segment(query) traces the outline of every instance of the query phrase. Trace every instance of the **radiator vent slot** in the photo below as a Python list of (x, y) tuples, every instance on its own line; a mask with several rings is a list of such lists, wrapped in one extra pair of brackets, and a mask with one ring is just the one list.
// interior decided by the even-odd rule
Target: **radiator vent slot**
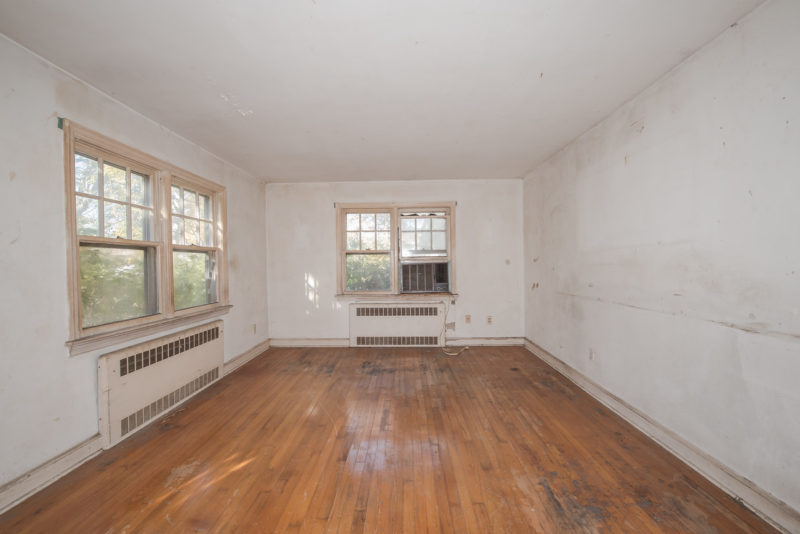
[(185, 352), (195, 347), (202, 345), (219, 338), (219, 327), (214, 327), (170, 342), (121, 359), (119, 361), (120, 376), (125, 376), (139, 370)]
[(437, 346), (439, 343), (439, 338), (436, 336), (357, 336), (356, 343), (357, 346), (419, 346), (424, 345)]
[(356, 307), (356, 317), (386, 317), (409, 316), (438, 316), (438, 307), (416, 307), (398, 306), (396, 307)]
[(215, 368), (192, 381), (160, 398), (126, 417), (122, 418), (120, 422), (122, 436), (172, 408), (176, 404), (180, 403), (181, 401), (204, 388), (219, 377), (219, 368)]

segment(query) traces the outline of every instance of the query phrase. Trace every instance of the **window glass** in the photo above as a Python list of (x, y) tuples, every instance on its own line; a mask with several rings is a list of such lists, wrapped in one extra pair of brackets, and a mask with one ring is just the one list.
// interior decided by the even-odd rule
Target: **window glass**
[(128, 202), (127, 176), (126, 169), (116, 165), (105, 163), (103, 167), (103, 171), (104, 197), (124, 202)]
[(198, 210), (197, 195), (195, 192), (188, 190), (184, 190), (184, 215), (191, 217), (198, 217)]
[(348, 254), (346, 260), (346, 267), (347, 271), (346, 282), (346, 289), (349, 291), (391, 291), (391, 263), (389, 254)]
[(155, 300), (148, 290), (148, 279), (152, 272), (149, 249), (127, 248), (84, 245), (80, 247), (80, 286), (82, 327), (96, 326), (152, 314), (156, 312)]
[(171, 208), (173, 214), (183, 214), (183, 200), (180, 187), (176, 186), (172, 186), (171, 191)]
[(138, 205), (151, 207), (149, 180), (149, 177), (138, 173), (132, 172), (131, 175), (131, 202)]
[(88, 194), (98, 196), (99, 172), (98, 163), (97, 159), (75, 153), (75, 188), (76, 192)]
[(99, 235), (99, 200), (76, 195), (76, 211), (77, 231), (79, 235), (94, 236)]
[(110, 201), (104, 201), (104, 236), (112, 238), (128, 238), (127, 225), (127, 211), (125, 205)]
[(174, 308), (178, 310), (204, 305), (217, 302), (217, 296), (215, 275), (216, 269), (213, 252), (199, 252), (173, 251), (173, 260)]

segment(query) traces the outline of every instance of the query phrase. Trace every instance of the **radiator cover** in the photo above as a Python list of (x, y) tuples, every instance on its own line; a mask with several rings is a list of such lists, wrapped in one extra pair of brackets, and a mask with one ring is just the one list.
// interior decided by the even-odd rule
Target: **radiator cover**
[(203, 325), (142, 343), (101, 356), (98, 360), (98, 399), (99, 427), (105, 449), (112, 446), (222, 377), (224, 353), (222, 320)]
[(350, 303), (349, 314), (350, 346), (442, 346), (443, 330), (445, 318), (445, 306), (443, 302), (416, 302), (412, 303)]

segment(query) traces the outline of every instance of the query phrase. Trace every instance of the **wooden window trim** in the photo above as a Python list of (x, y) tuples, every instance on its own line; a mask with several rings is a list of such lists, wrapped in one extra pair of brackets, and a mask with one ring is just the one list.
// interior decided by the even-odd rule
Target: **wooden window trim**
[[(67, 276), (70, 316), (70, 338), (66, 343), (72, 355), (84, 353), (200, 320), (223, 315), (231, 308), (228, 297), (228, 284), (226, 194), (224, 187), (68, 120), (63, 119), (64, 140), (67, 252)], [(112, 163), (124, 164), (133, 170), (149, 175), (152, 181), (153, 234), (150, 241), (77, 235), (76, 195), (94, 198), (75, 191), (75, 152), (88, 147), (93, 155), (109, 156)], [(92, 327), (83, 327), (81, 323), (81, 304), (79, 266), (79, 248), (81, 243), (152, 248), (156, 255), (156, 279), (160, 282), (156, 292), (157, 310), (155, 314)], [(214, 251), (217, 255), (217, 303), (175, 311), (173, 303), (172, 270), (171, 207), (169, 203), (169, 191), (174, 180), (196, 191), (212, 195), (214, 214), (214, 247), (187, 246), (180, 249), (203, 251)]]
[[(402, 202), (368, 203), (336, 203), (337, 261), (337, 297), (388, 297), (399, 300), (412, 300), (434, 296), (456, 296), (455, 260), (456, 252), (455, 227), (456, 201), (441, 202), (408, 203)], [(446, 210), (448, 214), (447, 236), (448, 242), (448, 254), (447, 259), (450, 263), (450, 291), (420, 294), (400, 293), (397, 271), (401, 261), (398, 242), (399, 230), (399, 212), (404, 211), (412, 211), (418, 209), (435, 209)], [(391, 247), (390, 251), (391, 271), (391, 291), (346, 291), (346, 269), (345, 265), (347, 253), (346, 248), (346, 213), (372, 213), (375, 212), (389, 212), (391, 216)], [(385, 251), (364, 251), (360, 253), (374, 253), (385, 254)], [(443, 257), (431, 257), (428, 261)]]

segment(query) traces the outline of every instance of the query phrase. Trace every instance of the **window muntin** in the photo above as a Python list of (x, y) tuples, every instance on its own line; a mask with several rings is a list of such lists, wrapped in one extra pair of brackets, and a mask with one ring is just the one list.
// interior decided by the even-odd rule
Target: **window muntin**
[(422, 207), (389, 205), (380, 206), (352, 205), (340, 206), (339, 224), (340, 246), (340, 270), (339, 287), (341, 293), (352, 293), (397, 294), (406, 292), (399, 287), (400, 268), (404, 263), (449, 262), (452, 254), (451, 231), (453, 205), (446, 203), (431, 207)]

